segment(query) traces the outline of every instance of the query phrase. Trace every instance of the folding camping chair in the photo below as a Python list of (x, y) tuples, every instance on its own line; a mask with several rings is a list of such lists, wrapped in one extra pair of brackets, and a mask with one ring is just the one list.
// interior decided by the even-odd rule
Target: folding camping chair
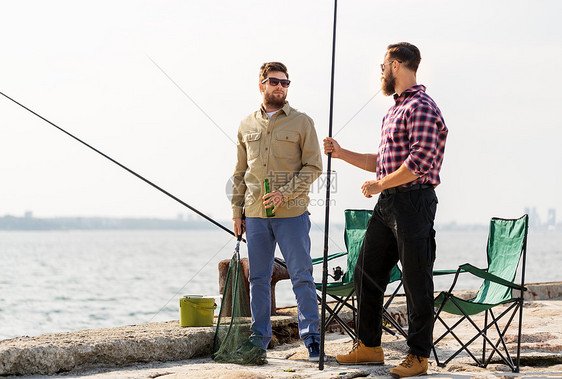
[[(349, 309), (353, 312), (354, 325), (355, 323), (357, 311), (355, 305), (355, 297), (353, 277), (356, 264), (366, 230), (368, 222), (372, 214), (372, 210), (345, 210), (345, 222), (344, 239), (347, 251), (333, 254), (328, 256), (328, 261), (343, 256), (347, 256), (347, 266), (341, 282), (335, 282), (327, 283), (326, 294), (336, 301), (335, 305), (331, 307), (326, 303), (326, 309), (329, 314), (325, 324), (327, 328), (334, 319), (350, 337), (355, 340), (357, 339), (356, 332), (341, 319), (340, 313), (345, 307)], [(390, 282), (400, 281), (400, 283), (383, 307), (383, 319), (394, 328), (397, 332), (406, 337), (406, 333), (397, 321), (391, 316), (387, 310), (392, 301), (401, 287), (401, 270), (395, 265), (391, 274)], [(383, 329), (392, 334), (396, 335), (396, 333), (386, 326), (383, 321)], [(323, 262), (323, 257), (313, 259), (313, 264), (318, 264)], [(316, 283), (317, 290), (322, 291), (322, 283)], [(317, 294), (319, 301), (322, 301), (321, 297)]]
[[(438, 310), (435, 315), (435, 323), (438, 319), (445, 327), (446, 331), (434, 341), (433, 351), (437, 364), (442, 367), (464, 350), (473, 358), (480, 367), (486, 367), (496, 352), (514, 372), (519, 372), (522, 317), (525, 271), (527, 234), (528, 230), (528, 215), (524, 216), (518, 219), (509, 219), (491, 218), (487, 249), (488, 269), (484, 270), (476, 268), (468, 263), (460, 266), (456, 272), (453, 282), (448, 292), (441, 292), (435, 300), (435, 306)], [(475, 298), (468, 300), (464, 300), (452, 294), (458, 278), (461, 272), (467, 272), (485, 280)], [(519, 312), (516, 364), (511, 358), (504, 337), (517, 312)], [(443, 362), (439, 361), (436, 351), (435, 346), (449, 334), (462, 346)], [(454, 329), (461, 324), (466, 325), (465, 320), (476, 329), (477, 334), (466, 342), (461, 341)], [(481, 361), (469, 350), (469, 346), (480, 337), (482, 338), (482, 356)], [(459, 315), (460, 319), (450, 328), (441, 317), (442, 312)], [(470, 317), (485, 311), (484, 318), (484, 327), (479, 327)], [(520, 260), (522, 260), (521, 277), (520, 285), (514, 282)], [(496, 317), (492, 309), (502, 305), (508, 308), (499, 310), (500, 314)], [(498, 338), (494, 344), (489, 334), (495, 328)], [(502, 331), (498, 323), (505, 315), (507, 319)], [(490, 355), (486, 358), (487, 350), (491, 350)], [(502, 348), (506, 355), (502, 354)]]

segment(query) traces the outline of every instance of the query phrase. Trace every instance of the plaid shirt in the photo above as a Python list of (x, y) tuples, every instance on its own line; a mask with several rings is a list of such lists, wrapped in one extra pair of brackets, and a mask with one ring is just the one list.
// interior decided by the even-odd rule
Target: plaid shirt
[(381, 179), (395, 171), (403, 164), (413, 173), (421, 177), (402, 186), (407, 187), (417, 184), (430, 184), (437, 186), (440, 182), (439, 172), (442, 164), (446, 139), (448, 131), (440, 111), (436, 104), (425, 92), (425, 85), (416, 85), (403, 92), (400, 96), (394, 94), (395, 104), (389, 110), (383, 119), (381, 139), (378, 152), (376, 175), (377, 180)]

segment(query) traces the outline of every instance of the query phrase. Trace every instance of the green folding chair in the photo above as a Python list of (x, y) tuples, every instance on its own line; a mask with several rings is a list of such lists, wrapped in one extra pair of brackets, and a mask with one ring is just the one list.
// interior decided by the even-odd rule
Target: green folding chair
[[(355, 324), (357, 313), (355, 305), (355, 297), (353, 277), (356, 264), (366, 231), (368, 222), (372, 214), (372, 210), (345, 210), (345, 221), (344, 240), (347, 251), (333, 254), (327, 256), (329, 261), (342, 256), (347, 256), (347, 266), (341, 282), (335, 282), (327, 283), (326, 294), (335, 300), (335, 305), (330, 306), (326, 303), (326, 309), (329, 314), (325, 324), (327, 328), (335, 320), (354, 341), (357, 337), (355, 330), (342, 320), (339, 314), (345, 308), (350, 309), (353, 313), (353, 319)], [(391, 326), (398, 332), (406, 338), (407, 334), (398, 322), (386, 311), (402, 285), (401, 281), (401, 270), (395, 265), (391, 274), (390, 282), (399, 281), (401, 282), (385, 304), (383, 310), (383, 319), (387, 325)], [(394, 331), (387, 326), (383, 324), (383, 329), (391, 334), (396, 335)], [(313, 259), (313, 264), (321, 264), (323, 261), (323, 257)], [(322, 283), (316, 283), (316, 287), (318, 291), (322, 291)], [(322, 301), (321, 297), (317, 294), (319, 301)]]
[[(440, 337), (434, 340), (433, 352), (438, 365), (443, 367), (464, 350), (481, 367), (487, 367), (495, 353), (515, 372), (519, 372), (522, 317), (525, 271), (527, 234), (528, 230), (528, 215), (524, 216), (518, 219), (511, 219), (491, 218), (487, 248), (488, 268), (483, 270), (475, 267), (469, 263), (460, 266), (456, 272), (452, 285), (447, 292), (441, 292), (435, 300), (435, 306), (437, 310), (434, 321), (438, 320), (445, 326), (446, 330)], [(464, 300), (452, 294), (460, 274), (462, 271), (485, 279), (476, 296), (469, 300)], [(438, 358), (435, 346), (449, 334), (462, 346), (441, 363)], [(514, 363), (508, 350), (504, 337), (515, 316), (519, 312), (516, 362)], [(467, 325), (475, 328), (477, 334), (464, 343), (455, 332), (456, 326)], [(470, 345), (478, 339), (482, 339), (482, 358), (478, 359), (469, 349)], [(450, 327), (441, 317), (442, 312), (459, 315), (459, 319)], [(484, 327), (479, 327), (470, 317), (485, 311), (484, 318)], [(519, 261), (522, 261), (520, 285), (514, 282), (518, 269)], [(497, 340), (494, 344), (490, 338), (494, 329), (497, 335)], [(503, 306), (497, 318), (493, 309), (498, 306)], [(505, 317), (507, 321), (502, 330), (498, 322)]]

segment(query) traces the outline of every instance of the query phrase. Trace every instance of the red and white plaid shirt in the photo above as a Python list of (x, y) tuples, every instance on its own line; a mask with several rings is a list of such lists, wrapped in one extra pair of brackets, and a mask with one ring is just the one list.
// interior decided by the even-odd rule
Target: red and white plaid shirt
[(440, 182), (439, 172), (441, 168), (448, 131), (440, 111), (436, 104), (425, 92), (425, 85), (416, 85), (403, 92), (400, 96), (394, 94), (395, 104), (388, 111), (382, 122), (381, 140), (378, 152), (376, 175), (377, 181), (396, 171), (403, 163), (412, 173), (421, 176), (415, 180), (402, 186), (407, 187), (417, 184), (431, 184), (436, 187)]

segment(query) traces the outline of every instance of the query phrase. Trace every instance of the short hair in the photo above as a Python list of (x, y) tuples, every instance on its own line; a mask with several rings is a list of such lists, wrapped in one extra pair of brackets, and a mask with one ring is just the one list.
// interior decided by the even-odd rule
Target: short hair
[(404, 42), (392, 44), (387, 47), (389, 58), (397, 60), (402, 62), (406, 67), (415, 72), (417, 71), (419, 64), (421, 60), (421, 54), (418, 48), (410, 43)]
[(266, 62), (261, 66), (260, 70), (259, 79), (260, 83), (267, 78), (270, 72), (272, 72), (276, 71), (284, 73), (286, 75), (287, 79), (289, 79), (289, 75), (287, 69), (287, 68), (283, 63), (279, 62)]

